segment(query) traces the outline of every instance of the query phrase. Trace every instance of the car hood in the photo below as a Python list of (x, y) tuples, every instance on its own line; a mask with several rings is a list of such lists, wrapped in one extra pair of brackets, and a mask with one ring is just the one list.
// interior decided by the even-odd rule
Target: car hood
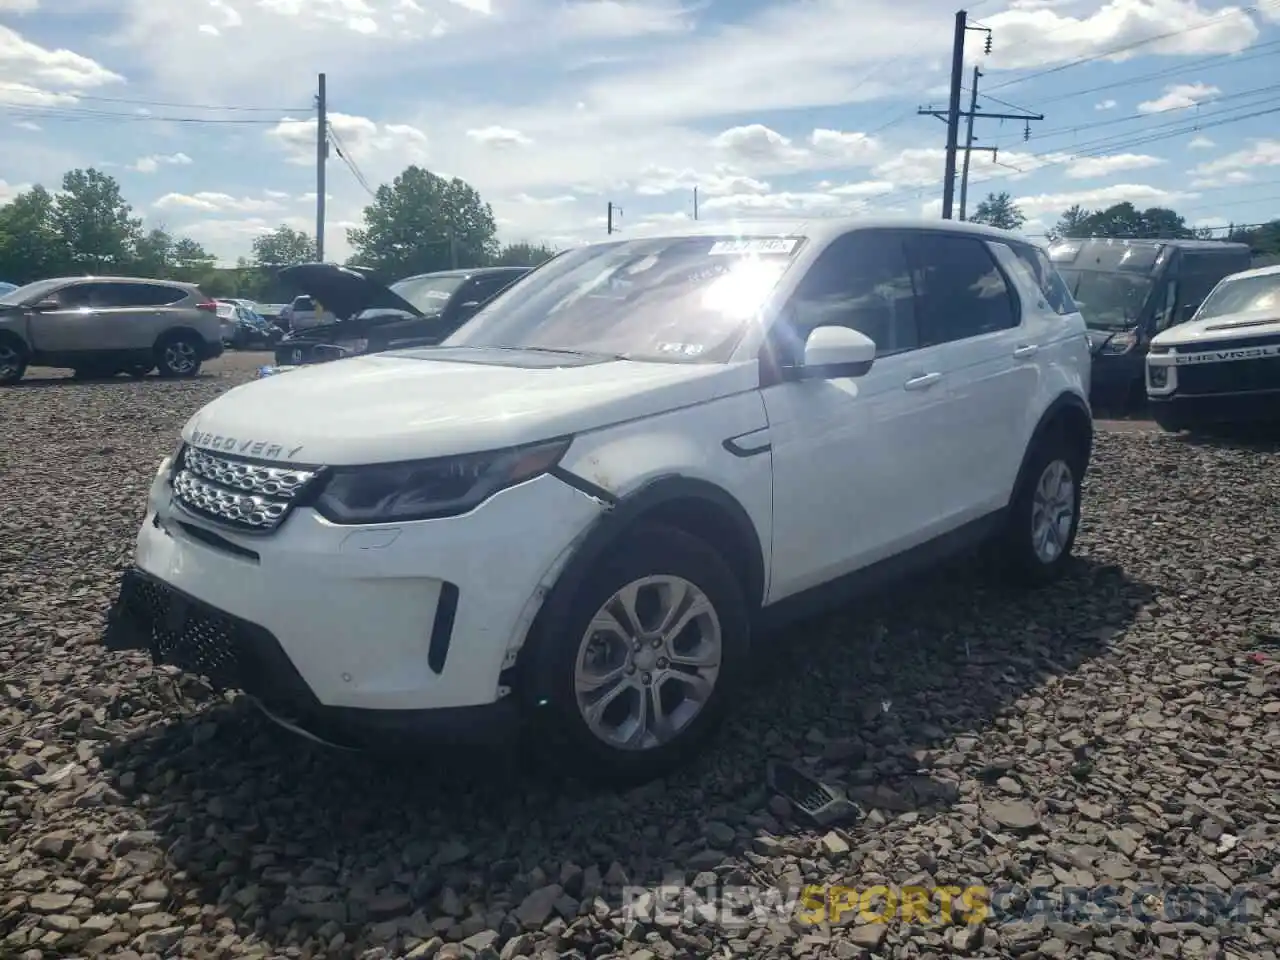
[(364, 310), (374, 308), (401, 310), (416, 316), (424, 315), (419, 309), (373, 278), (364, 270), (327, 263), (305, 263), (283, 268), (278, 275), (280, 280), (294, 287), (320, 304), (329, 312), (341, 320), (352, 317)]
[(1173, 347), (1192, 346), (1199, 342), (1220, 341), (1271, 335), (1280, 336), (1280, 315), (1274, 310), (1261, 311), (1249, 311), (1190, 321), (1169, 328), (1152, 339), (1152, 345)]
[(532, 351), (442, 347), (432, 347), (356, 357), (298, 368), (285, 377), (269, 376), (232, 389), (202, 408), (184, 427), (183, 438), (197, 447), (297, 464), (342, 465), (388, 462), (479, 452), (591, 430), (708, 401), (758, 387), (758, 366), (752, 362), (729, 365), (654, 363)]
[[(326, 323), (292, 332), (283, 339), (284, 344), (298, 343), (331, 342), (335, 339), (350, 338), (357, 338), (380, 326), (399, 321), (403, 322), (414, 318), (439, 320), (439, 317), (428, 317), (421, 313), (406, 316), (405, 312), (387, 308), (375, 307), (369, 309), (376, 311), (363, 316), (353, 316), (334, 322)], [(440, 329), (442, 336), (446, 331), (445, 325), (441, 322)]]

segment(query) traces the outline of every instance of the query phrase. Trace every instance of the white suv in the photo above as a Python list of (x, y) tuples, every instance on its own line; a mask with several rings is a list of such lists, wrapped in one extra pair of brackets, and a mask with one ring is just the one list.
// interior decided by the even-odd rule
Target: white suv
[(763, 629), (941, 556), (986, 543), (1022, 581), (1041, 583), (1059, 574), (1073, 545), (1092, 442), (1086, 326), (1044, 252), (1013, 235), (965, 223), (824, 221), (603, 242), (561, 254), (491, 302), (443, 345), (340, 360), (240, 386), (200, 409), (155, 475), (132, 569), (109, 619), (108, 647), (150, 649), (153, 657), (247, 692), (277, 722), (331, 744), (394, 743), (400, 731), (457, 738), (502, 733), (516, 719), (580, 771), (623, 781), (657, 776), (701, 746), (742, 690), (749, 655)]

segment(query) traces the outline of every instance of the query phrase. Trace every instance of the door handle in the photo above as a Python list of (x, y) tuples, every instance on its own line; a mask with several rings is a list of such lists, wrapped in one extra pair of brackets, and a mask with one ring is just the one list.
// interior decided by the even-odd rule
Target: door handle
[(1031, 357), (1038, 353), (1038, 345), (1022, 345), (1014, 349), (1013, 356), (1019, 359)]
[(943, 375), (939, 372), (932, 372), (914, 377), (908, 380), (904, 384), (905, 390), (923, 390), (928, 389), (941, 380)]

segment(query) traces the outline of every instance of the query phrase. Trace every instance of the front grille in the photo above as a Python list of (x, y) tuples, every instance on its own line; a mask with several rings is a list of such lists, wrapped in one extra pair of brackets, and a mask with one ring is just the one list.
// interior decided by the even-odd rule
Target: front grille
[(216, 690), (243, 690), (263, 700), (292, 708), (307, 708), (315, 705), (315, 698), (273, 635), (266, 629), (226, 613), (182, 593), (134, 568), (125, 573), (118, 598), (109, 616), (106, 643), (109, 649), (145, 648), (155, 663), (173, 666), (185, 672), (204, 676)]
[(1229, 362), (1193, 364), (1177, 367), (1178, 390), (1179, 394), (1196, 395), (1248, 392), (1266, 390), (1280, 390), (1280, 359), (1270, 358), (1256, 358)]
[(1178, 347), (1178, 351), (1196, 353), (1220, 351), (1249, 347), (1273, 346), (1278, 342), (1276, 333), (1227, 339), (1195, 341)]
[(292, 506), (318, 475), (318, 471), (273, 466), (235, 457), (213, 453), (188, 446), (183, 449), (173, 475), (174, 494), (181, 506), (194, 513), (240, 529), (271, 532), (282, 523)]

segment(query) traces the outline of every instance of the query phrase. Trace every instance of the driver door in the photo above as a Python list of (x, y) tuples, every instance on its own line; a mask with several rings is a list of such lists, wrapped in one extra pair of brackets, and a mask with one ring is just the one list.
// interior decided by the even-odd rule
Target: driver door
[(772, 383), (761, 390), (769, 423), (774, 473), (774, 513), (770, 602), (829, 581), (931, 539), (945, 515), (945, 498), (938, 492), (947, 484), (948, 394), (944, 346), (922, 346), (917, 329), (917, 308), (904, 231), (871, 229), (847, 233), (828, 246), (807, 272), (771, 334), (770, 350), (784, 362), (799, 361), (808, 332), (822, 324), (844, 325), (859, 330), (877, 343), (877, 357), (870, 371), (861, 377)]

